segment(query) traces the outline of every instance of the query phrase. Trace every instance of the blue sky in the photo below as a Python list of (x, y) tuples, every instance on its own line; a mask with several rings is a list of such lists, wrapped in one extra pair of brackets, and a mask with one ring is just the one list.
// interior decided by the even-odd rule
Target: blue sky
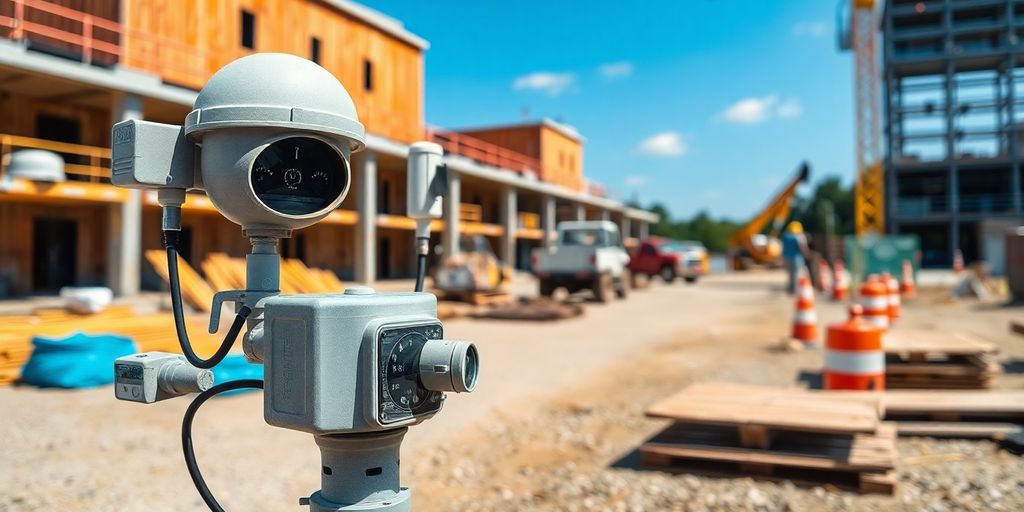
[(745, 218), (757, 210), (805, 157), (811, 162), (814, 182), (826, 175), (840, 175), (850, 184), (853, 174), (852, 56), (835, 49), (834, 0), (691, 0), (632, 2), (595, 0), (584, 2), (521, 0), (516, 2), (431, 0), (365, 0), (366, 4), (396, 18), (432, 44), (426, 55), (426, 119), (431, 124), (454, 128), (522, 121), (525, 108), (531, 118), (550, 117), (575, 125), (586, 138), (584, 173), (622, 200), (638, 196), (642, 203), (663, 202), (677, 217), (705, 209), (720, 217)]

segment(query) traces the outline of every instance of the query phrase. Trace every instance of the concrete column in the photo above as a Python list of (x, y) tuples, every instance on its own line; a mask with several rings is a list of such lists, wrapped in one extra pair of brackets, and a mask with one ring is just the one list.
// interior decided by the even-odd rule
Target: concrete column
[[(142, 190), (130, 189), (125, 203), (111, 205), (108, 230), (110, 234), (108, 241), (108, 282), (115, 295), (122, 296), (139, 294), (140, 289), (142, 246)], [(136, 95), (126, 94), (118, 94), (113, 98), (112, 111), (112, 121), (117, 122), (126, 120), (143, 118), (142, 98)]]
[(623, 241), (631, 236), (631, 220), (626, 216), (624, 214), (620, 223), (620, 230)]
[(542, 200), (543, 204), (542, 220), (544, 235), (544, 246), (549, 247), (553, 244), (555, 236), (556, 226), (556, 209), (555, 198), (551, 196), (543, 196)]
[(375, 153), (367, 150), (362, 153), (360, 163), (357, 167), (358, 178), (357, 203), (358, 216), (356, 234), (355, 276), (357, 282), (370, 283), (375, 281), (377, 274), (376, 264), (377, 260), (377, 234), (376, 230), (378, 185), (377, 160)]
[(601, 212), (600, 217), (602, 221), (610, 221), (611, 217), (609, 211), (607, 210), (602, 209)]
[(575, 208), (575, 218), (579, 221), (583, 221), (587, 220), (586, 211), (586, 207), (581, 204), (577, 204)]
[(447, 173), (448, 181), (448, 195), (444, 199), (444, 216), (445, 224), (443, 234), (443, 245), (444, 257), (449, 257), (458, 254), (459, 250), (459, 235), (460, 215), (461, 193), (461, 179), (459, 174), (454, 170), (449, 168)]
[(502, 205), (504, 234), (502, 240), (502, 245), (500, 255), (502, 262), (506, 265), (516, 268), (516, 235), (518, 228), (518, 215), (517, 192), (514, 187), (509, 186), (504, 190)]
[(649, 238), (649, 225), (647, 221), (640, 220), (639, 223), (639, 231), (638, 235), (641, 240)]

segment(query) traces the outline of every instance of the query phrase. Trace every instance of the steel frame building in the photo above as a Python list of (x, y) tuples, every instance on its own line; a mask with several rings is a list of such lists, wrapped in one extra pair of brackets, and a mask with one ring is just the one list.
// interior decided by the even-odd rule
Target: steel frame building
[(1024, 126), (1024, 6), (1021, 0), (889, 0), (884, 6), (881, 29), (884, 37), (883, 66), (886, 147), (886, 213), (889, 232), (919, 236), (924, 266), (950, 266), (955, 250), (961, 250), (968, 263), (980, 259), (1001, 262), (997, 242), (1006, 226), (1020, 223), (1024, 206), (1021, 161)]

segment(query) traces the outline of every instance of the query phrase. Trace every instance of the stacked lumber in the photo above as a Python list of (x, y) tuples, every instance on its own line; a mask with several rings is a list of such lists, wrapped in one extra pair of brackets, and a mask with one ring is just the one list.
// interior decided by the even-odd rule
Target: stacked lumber
[[(34, 336), (62, 337), (81, 332), (92, 334), (113, 334), (128, 337), (134, 340), (139, 351), (160, 351), (181, 353), (171, 314), (164, 313), (138, 316), (129, 306), (119, 306), (91, 315), (79, 315), (56, 310), (41, 311), (33, 315), (0, 317), (0, 384), (8, 384), (19, 378), (21, 369), (30, 357), (33, 349), (32, 340)], [(198, 320), (188, 320), (189, 333), (194, 349), (203, 356), (213, 353), (220, 343), (220, 335), (208, 335), (204, 321)]]
[(544, 298), (536, 299), (522, 299), (518, 302), (504, 304), (491, 307), (479, 308), (469, 315), (474, 318), (508, 320), (543, 321), (563, 320), (580, 316), (584, 313), (584, 308), (579, 304), (571, 304)]
[[(178, 260), (178, 269), (182, 299), (195, 309), (204, 312), (210, 311), (214, 291), (198, 273), (179, 255)], [(166, 251), (161, 250), (149, 250), (144, 253), (146, 258), (156, 272), (164, 281), (169, 283), (169, 274)]]
[(668, 428), (645, 443), (640, 449), (643, 465), (659, 470), (775, 480), (788, 480), (801, 485), (831, 485), (867, 493), (893, 494), (895, 487), (895, 427), (880, 420), (877, 395), (868, 393), (831, 395), (803, 390), (716, 383), (692, 385), (673, 396), (652, 405), (645, 411), (648, 416), (673, 420)]
[[(280, 288), (283, 294), (305, 294), (336, 293), (342, 291), (344, 286), (334, 273), (328, 270), (307, 267), (300, 259), (283, 259), (281, 263)], [(212, 253), (200, 265), (213, 287), (220, 290), (239, 289), (246, 289), (246, 263), (244, 258), (233, 258), (223, 253)]]
[(974, 438), (985, 438), (1018, 434), (1024, 431), (1024, 390), (945, 390), (939, 391), (902, 390), (885, 392), (880, 398), (886, 421), (893, 421), (900, 435), (915, 436)]
[(888, 331), (884, 340), (886, 356), (886, 387), (890, 389), (988, 389), (993, 387), (995, 379), (1003, 370), (996, 360), (998, 346), (964, 333), (943, 331), (909, 330), (899, 330)]

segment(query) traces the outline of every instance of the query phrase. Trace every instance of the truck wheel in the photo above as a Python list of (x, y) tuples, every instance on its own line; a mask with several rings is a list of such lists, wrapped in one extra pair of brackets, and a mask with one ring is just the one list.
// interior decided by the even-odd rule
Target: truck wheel
[(614, 284), (611, 275), (607, 274), (601, 274), (593, 281), (592, 290), (596, 300), (601, 303), (606, 303), (610, 301), (613, 293), (614, 293)]
[(615, 289), (616, 296), (620, 299), (624, 299), (628, 296), (631, 285), (632, 276), (628, 270), (624, 270), (618, 280)]
[(555, 293), (556, 287), (552, 281), (544, 279), (546, 280), (540, 280), (539, 285), (539, 295), (543, 297), (549, 298)]
[(698, 278), (699, 277), (693, 276), (686, 276), (684, 279), (686, 283), (691, 284), (693, 284), (697, 282)]
[(666, 265), (661, 270), (659, 274), (664, 281), (665, 282), (671, 284), (676, 278), (676, 273), (675, 269), (670, 266)]

